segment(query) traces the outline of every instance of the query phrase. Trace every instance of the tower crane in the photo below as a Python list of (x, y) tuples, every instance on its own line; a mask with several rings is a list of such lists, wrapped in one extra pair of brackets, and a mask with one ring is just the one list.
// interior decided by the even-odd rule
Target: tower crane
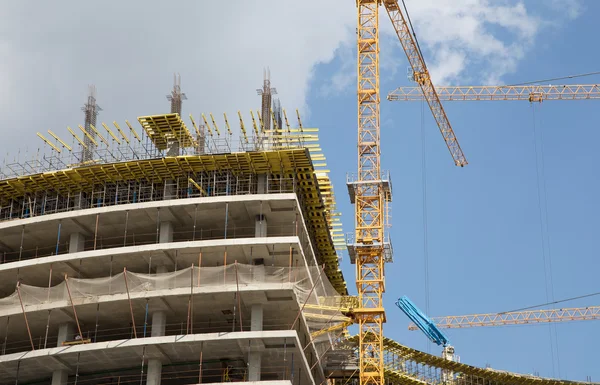
[[(440, 99), (446, 101), (493, 101), (502, 100), (506, 101), (521, 100), (526, 100), (532, 102), (537, 102), (557, 100), (577, 100), (600, 99), (600, 84), (582, 84), (578, 85), (533, 85), (511, 86), (456, 86), (436, 87)], [(399, 87), (388, 94), (387, 99), (391, 101), (413, 101), (424, 100), (424, 97), (419, 87)]]
[[(525, 100), (531, 102), (537, 102), (561, 100), (583, 100), (600, 99), (600, 84), (572, 84), (570, 85), (526, 85), (504, 86), (453, 86), (437, 87), (439, 100), (448, 101), (506, 101)], [(534, 324), (586, 320), (600, 320), (600, 306), (590, 306), (588, 307), (570, 308), (543, 310), (532, 310), (511, 312), (435, 317), (430, 318), (431, 322), (438, 328), (463, 328)], [(419, 87), (399, 87), (388, 94), (387, 99), (391, 101), (417, 101), (426, 99)], [(416, 330), (421, 329), (417, 322), (409, 325), (409, 330)]]
[[(455, 316), (431, 317), (430, 320), (437, 328), (462, 328), (517, 325), (537, 324), (561, 322), (591, 320), (600, 320), (600, 306), (588, 306), (590, 307), (569, 308), (542, 310), (532, 310), (511, 312), (480, 314), (475, 314)], [(408, 330), (417, 330), (420, 328), (418, 324), (410, 324)]]
[(383, 210), (391, 200), (391, 184), (389, 176), (381, 171), (380, 126), (379, 28), (379, 5), (384, 6), (413, 70), (414, 77), (421, 88), (456, 165), (465, 166), (467, 162), (435, 90), (428, 70), (415, 38), (403, 13), (397, 0), (355, 0), (357, 8), (357, 60), (358, 138), (357, 142), (358, 171), (355, 177), (347, 178), (351, 202), (355, 204), (355, 232), (347, 241), (351, 261), (356, 264), (356, 280), (359, 304), (354, 313), (359, 325), (359, 363), (360, 385), (384, 385), (383, 325), (385, 317), (382, 295), (384, 291), (384, 263), (391, 261), (391, 244), (385, 236), (386, 218)]

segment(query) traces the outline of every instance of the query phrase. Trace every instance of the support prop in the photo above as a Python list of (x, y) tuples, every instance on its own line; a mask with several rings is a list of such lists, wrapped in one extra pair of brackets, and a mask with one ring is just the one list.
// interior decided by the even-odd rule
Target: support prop
[(73, 302), (69, 284), (68, 283), (68, 277), (66, 273), (65, 275), (65, 283), (71, 304), (78, 331), (80, 337), (83, 341), (83, 336), (80, 325), (75, 307)]
[(124, 266), (123, 272), (124, 270), (124, 277), (127, 294), (129, 305), (131, 318), (133, 331), (134, 333), (134, 338), (138, 339), (137, 338), (137, 333), (136, 329), (134, 316), (132, 304), (129, 291), (128, 284), (127, 275), (127, 271), (125, 267)]
[(20, 288), (20, 282), (17, 282), (17, 290), (20, 303), (24, 317), (25, 322), (30, 341), (32, 349), (33, 350), (35, 350), (34, 343), (32, 337), (30, 328), (22, 299)]

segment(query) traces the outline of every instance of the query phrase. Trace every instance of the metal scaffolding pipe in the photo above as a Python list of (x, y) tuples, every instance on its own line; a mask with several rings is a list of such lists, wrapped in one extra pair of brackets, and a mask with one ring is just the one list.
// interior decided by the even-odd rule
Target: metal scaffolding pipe
[(62, 225), (60, 221), (59, 220), (58, 227), (58, 231), (56, 247), (55, 251), (55, 255), (58, 255), (59, 251), (60, 238), (61, 234), (61, 225)]
[(235, 263), (236, 281), (236, 293), (238, 304), (239, 311), (240, 331), (243, 331), (242, 314), (241, 299), (241, 295), (239, 289), (238, 268), (238, 264), (236, 259)]
[(83, 339), (83, 335), (81, 330), (76, 311), (72, 298), (70, 288), (68, 282), (68, 277), (66, 273), (65, 275), (65, 282), (67, 290), (71, 304), (74, 315), (74, 316), (78, 330), (79, 335), (81, 339)]
[(127, 271), (125, 266), (123, 270), (124, 272), (124, 277), (126, 290), (129, 304), (130, 312), (134, 334), (134, 337), (137, 338), (137, 334), (136, 329), (134, 316), (133, 311), (132, 304), (129, 291), (127, 277)]
[(197, 285), (199, 288), (200, 284), (200, 274), (202, 258), (202, 251), (199, 252), (198, 262), (198, 266), (197, 281)]
[(26, 313), (24, 307), (20, 290), (20, 282), (17, 282), (17, 286), (16, 286), (19, 299), (22, 310), (24, 317), (26, 326), (30, 341), (32, 349), (33, 350), (35, 350), (34, 343), (32, 337), (31, 332)]
[(96, 217), (95, 226), (94, 241), (94, 245), (93, 249), (96, 250), (97, 242), (98, 227), (99, 221), (99, 214), (97, 214)]
[(310, 291), (307, 296), (307, 297), (299, 311), (291, 327), (290, 326), (290, 330), (294, 329), (295, 325), (299, 318), (302, 313), (302, 312), (317, 284), (320, 280), (324, 271), (324, 268), (323, 268), (314, 283)]

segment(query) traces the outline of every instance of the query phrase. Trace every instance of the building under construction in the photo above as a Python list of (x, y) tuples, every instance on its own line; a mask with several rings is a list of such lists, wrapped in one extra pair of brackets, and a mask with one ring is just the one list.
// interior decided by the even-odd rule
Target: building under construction
[[(136, 123), (96, 123), (100, 110), (92, 88), (84, 108), (85, 123), (69, 130), (70, 140), (51, 131), (40, 135), (46, 146), (31, 158), (4, 163), (0, 172), (0, 373), (0, 384), (185, 384), (262, 381), (272, 384), (310, 385), (359, 383), (358, 339), (347, 330), (356, 320), (357, 298), (348, 295), (347, 285), (339, 267), (338, 245), (344, 247), (334, 193), (318, 142), (317, 129), (304, 127), (297, 111), (291, 120), (273, 97), (268, 77), (260, 93), (264, 102), (260, 111), (243, 116), (215, 118), (212, 114), (184, 119), (180, 105), (185, 98), (176, 76), (169, 113), (139, 117)], [(479, 384), (557, 385), (567, 382), (474, 367), (412, 349), (388, 339), (383, 340), (385, 382), (396, 384)]]

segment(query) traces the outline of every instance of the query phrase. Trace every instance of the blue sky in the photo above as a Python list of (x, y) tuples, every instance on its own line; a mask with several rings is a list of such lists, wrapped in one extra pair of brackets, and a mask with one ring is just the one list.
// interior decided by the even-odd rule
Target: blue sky
[[(599, 227), (600, 208), (595, 198), (600, 192), (595, 163), (600, 133), (596, 129), (595, 101), (549, 102), (535, 106), (537, 137), (534, 132), (533, 106), (526, 102), (449, 102), (444, 105), (470, 165), (456, 169), (427, 108), (421, 121), (421, 103), (391, 103), (384, 96), (398, 85), (407, 85), (405, 57), (383, 13), (381, 64), (383, 167), (392, 171), (394, 190), (392, 235), (396, 262), (387, 267), (386, 335), (412, 347), (440, 354), (419, 332), (407, 332), (407, 320), (393, 302), (404, 293), (425, 310), (421, 130), (423, 122), (426, 139), (429, 280), (430, 316), (503, 311), (546, 302), (543, 257), (551, 258), (554, 298), (559, 299), (599, 291), (596, 234)], [(182, 114), (227, 113), (231, 118), (239, 110), (249, 119), (248, 111), (260, 105), (255, 89), (260, 87), (264, 66), (270, 66), (273, 82), (286, 109), (301, 108), (307, 126), (321, 127), (321, 144), (329, 163), (346, 232), (353, 230), (353, 208), (346, 197), (345, 174), (356, 170), (355, 1), (331, 0), (321, 2), (317, 13), (313, 3), (261, 0), (261, 8), (242, 0), (228, 3), (180, 1), (178, 18), (162, 19), (160, 27), (134, 21), (173, 11), (170, 3), (146, 0), (96, 4), (71, 0), (49, 5), (34, 3), (38, 12), (31, 13), (32, 0), (6, 3), (0, 16), (0, 106), (0, 153), (15, 156), (15, 148), (40, 148), (35, 132), (50, 129), (67, 138), (66, 126), (80, 124), (88, 84), (96, 84), (102, 112), (98, 120), (113, 122), (168, 110), (165, 96), (172, 87), (172, 72), (179, 71), (187, 98)], [(600, 3), (589, 0), (526, 0), (406, 0), (435, 82), (457, 84), (516, 83), (596, 71), (599, 56), (594, 39)], [(513, 371), (582, 380), (588, 375), (599, 382), (597, 321), (556, 324), (557, 345), (548, 326), (506, 327), (449, 331), (449, 336), (463, 362)], [(540, 156), (542, 139), (544, 159), (537, 158), (544, 171), (542, 209), (549, 247), (543, 254), (535, 148)], [(342, 265), (350, 288), (354, 290), (354, 269), (345, 258)], [(598, 296), (562, 305), (581, 306), (598, 304)], [(600, 82), (600, 76), (575, 80), (589, 83)], [(558, 360), (550, 353), (558, 345)]]
[[(381, 118), (383, 169), (391, 169), (394, 189), (392, 237), (396, 261), (386, 267), (385, 305), (387, 309), (386, 335), (412, 347), (438, 354), (440, 347), (428, 345), (426, 337), (419, 332), (407, 332), (408, 319), (393, 303), (400, 295), (407, 295), (425, 310), (421, 129), (424, 124), (426, 157), (430, 315), (437, 316), (506, 311), (547, 302), (544, 273), (544, 258), (551, 260), (554, 298), (561, 299), (599, 291), (598, 235), (600, 212), (600, 186), (596, 163), (598, 159), (597, 101), (559, 101), (533, 105), (527, 102), (445, 102), (445, 107), (456, 134), (470, 164), (464, 168), (455, 167), (427, 106), (421, 120), (421, 102), (388, 102), (384, 96), (398, 85), (409, 85), (405, 75), (407, 63), (400, 45), (386, 41), (381, 48), (382, 61), (398, 66), (394, 74), (382, 68), (382, 95)], [(500, 369), (580, 380), (600, 380), (597, 347), (600, 343), (599, 321), (584, 321), (558, 324), (552, 330), (548, 325), (479, 328), (446, 331), (463, 362)], [(353, 211), (345, 190), (345, 174), (356, 170), (356, 122), (355, 79), (336, 91), (323, 92), (323, 86), (355, 57), (355, 52), (340, 50), (333, 61), (317, 66), (310, 90), (307, 103), (311, 112), (309, 125), (320, 126), (322, 147), (328, 159), (346, 232), (352, 231)], [(545, 28), (511, 73), (502, 76), (501, 80), (509, 84), (597, 71), (599, 55), (593, 44), (600, 3), (588, 1), (579, 16), (573, 20), (565, 19)], [(354, 267), (346, 256), (342, 267), (352, 292), (356, 292)], [(599, 305), (600, 296), (556, 305), (563, 307)], [(599, 76), (552, 83), (598, 83)], [(534, 2), (527, 2), (531, 13), (543, 16), (547, 9), (536, 9)], [(536, 145), (537, 149), (541, 201), (538, 194), (538, 172), (536, 168)], [(542, 208), (544, 233), (540, 225), (540, 202)], [(426, 49), (426, 59), (435, 54)], [(544, 252), (542, 234), (547, 235)], [(483, 71), (476, 64), (470, 70)]]

